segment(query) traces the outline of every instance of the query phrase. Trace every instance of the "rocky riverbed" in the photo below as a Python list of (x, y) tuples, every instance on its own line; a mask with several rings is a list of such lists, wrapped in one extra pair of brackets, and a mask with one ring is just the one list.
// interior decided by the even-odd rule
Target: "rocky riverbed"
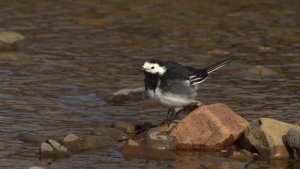
[[(42, 160), (49, 162), (65, 158), (69, 158), (73, 155), (90, 151), (102, 151), (114, 147), (126, 158), (135, 159), (170, 160), (182, 161), (180, 154), (186, 152), (197, 152), (202, 154), (199, 159), (195, 158), (195, 162), (184, 161), (182, 165), (196, 165), (203, 168), (217, 168), (221, 166), (228, 165), (233, 168), (242, 168), (242, 166), (250, 166), (245, 168), (250, 169), (255, 168), (255, 161), (266, 161), (270, 160), (275, 163), (280, 163), (280, 161), (293, 161), (297, 167), (300, 154), (300, 129), (299, 122), (292, 124), (269, 118), (259, 118), (249, 122), (235, 112), (227, 106), (221, 103), (198, 106), (196, 105), (190, 106), (184, 109), (190, 111), (191, 106), (193, 110), (186, 115), (183, 119), (175, 121), (168, 126), (167, 124), (152, 124), (148, 122), (143, 124), (133, 124), (122, 122), (115, 122), (110, 125), (99, 125), (84, 136), (80, 137), (74, 134), (69, 133), (63, 138), (54, 139), (28, 133), (22, 133), (17, 137), (22, 141), (34, 144), (40, 144), (39, 155)], [(137, 89), (123, 89), (113, 94), (110, 101), (115, 101), (128, 100), (133, 97), (143, 97), (143, 90)], [(215, 160), (221, 160), (221, 164), (211, 162)]]

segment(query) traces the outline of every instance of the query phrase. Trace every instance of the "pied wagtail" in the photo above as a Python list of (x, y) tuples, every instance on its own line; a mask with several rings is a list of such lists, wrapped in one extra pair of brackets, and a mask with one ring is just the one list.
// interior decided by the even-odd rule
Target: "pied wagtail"
[(163, 61), (155, 59), (152, 59), (145, 62), (142, 68), (144, 72), (145, 78), (144, 77), (145, 90), (148, 96), (157, 103), (169, 108), (166, 121), (167, 121), (168, 125), (173, 121), (177, 114), (183, 107), (188, 105), (192, 103), (197, 94), (197, 89), (199, 84), (203, 82), (207, 79), (209, 74), (222, 67), (226, 64), (230, 62), (236, 58), (232, 57), (214, 64), (203, 69), (198, 69), (191, 67), (182, 65), (175, 62), (169, 61)]

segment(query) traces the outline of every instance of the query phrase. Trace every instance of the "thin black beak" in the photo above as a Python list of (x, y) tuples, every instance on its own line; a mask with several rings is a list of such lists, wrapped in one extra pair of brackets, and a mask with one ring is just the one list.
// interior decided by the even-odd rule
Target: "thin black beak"
[(144, 69), (142, 68), (138, 68), (136, 69), (140, 72), (144, 72)]

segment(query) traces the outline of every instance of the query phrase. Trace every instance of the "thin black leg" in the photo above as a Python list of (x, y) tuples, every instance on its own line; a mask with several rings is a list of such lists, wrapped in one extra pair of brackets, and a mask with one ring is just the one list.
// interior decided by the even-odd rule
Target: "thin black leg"
[(174, 113), (176, 116), (176, 113), (174, 109), (171, 109), (170, 117), (167, 122), (167, 123), (169, 127), (172, 122), (174, 118)]
[(167, 118), (161, 123), (163, 124), (168, 123), (169, 119), (170, 119), (172, 114), (171, 113), (171, 109), (169, 107), (167, 114)]
[(178, 110), (176, 113), (174, 109), (173, 117), (172, 115), (171, 122), (174, 121), (174, 120), (178, 114), (179, 112)]

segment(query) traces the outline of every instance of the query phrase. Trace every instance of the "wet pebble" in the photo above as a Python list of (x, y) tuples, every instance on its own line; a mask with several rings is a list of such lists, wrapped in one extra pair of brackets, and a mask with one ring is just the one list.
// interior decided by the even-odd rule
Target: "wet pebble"
[(63, 140), (64, 143), (71, 142), (75, 141), (79, 139), (79, 137), (74, 134), (70, 134), (66, 136)]
[(57, 158), (66, 157), (70, 156), (70, 152), (68, 152), (67, 148), (56, 141), (51, 139), (48, 139), (48, 140), (42, 143), (40, 147), (40, 154), (42, 158), (46, 158), (44, 157), (51, 158)]
[(25, 38), (24, 36), (16, 32), (8, 31), (0, 31), (0, 49), (3, 50), (15, 50), (22, 46), (22, 43)]

